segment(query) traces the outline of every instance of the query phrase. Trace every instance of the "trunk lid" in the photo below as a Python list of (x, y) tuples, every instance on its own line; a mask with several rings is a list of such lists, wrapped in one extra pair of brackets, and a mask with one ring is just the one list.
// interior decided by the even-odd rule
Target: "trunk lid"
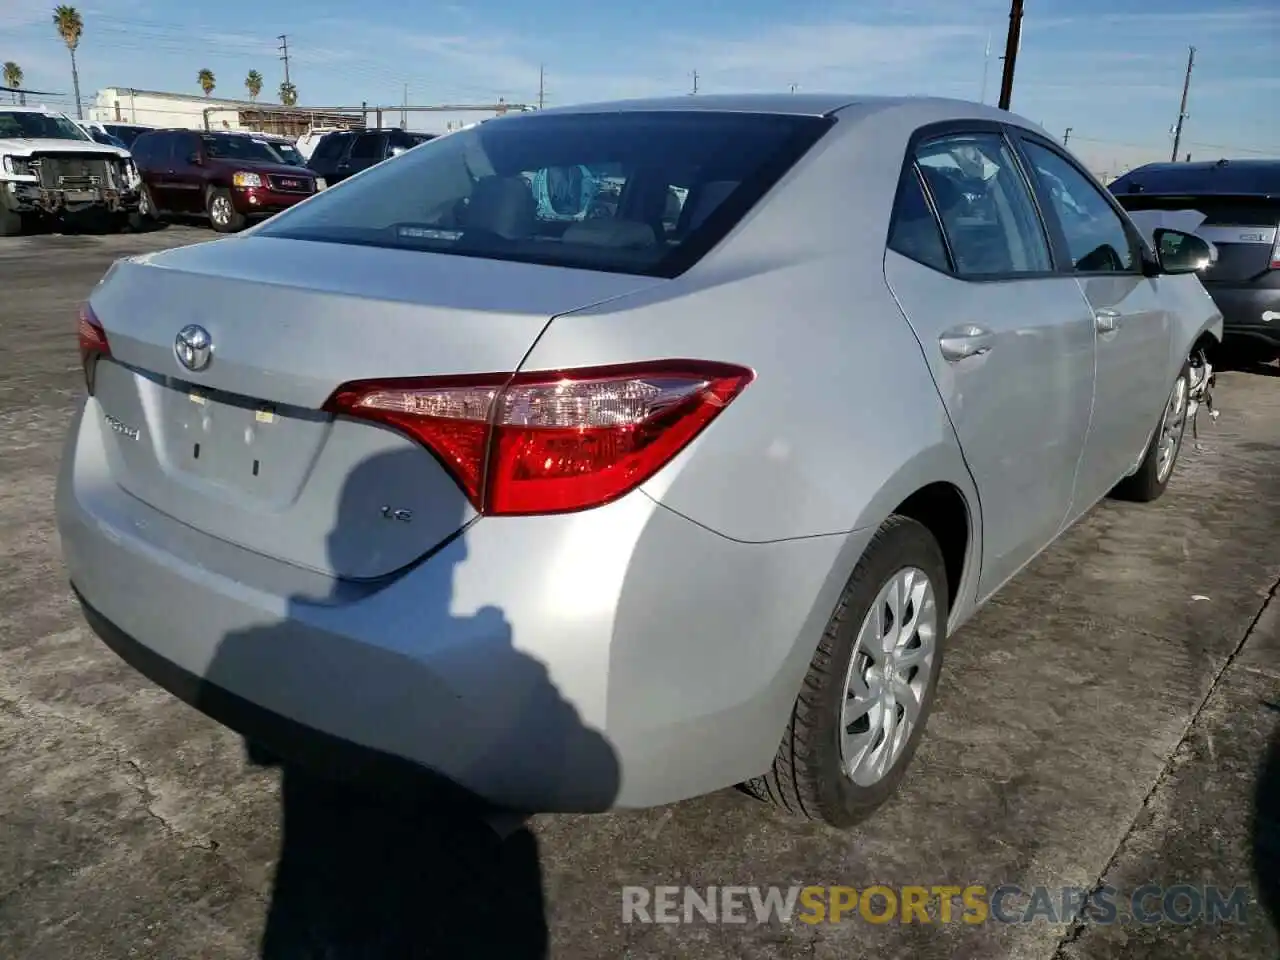
[(1205, 220), (1195, 232), (1216, 245), (1219, 256), (1215, 265), (1202, 273), (1201, 278), (1205, 284), (1240, 282), (1252, 280), (1269, 269), (1280, 223), (1280, 198), (1263, 196), (1205, 196), (1197, 197), (1138, 194), (1118, 196), (1121, 203), (1128, 211), (1193, 209), (1205, 215)]
[[(329, 575), (357, 579), (380, 577), (411, 563), (460, 529), (475, 514), (455, 482), (429, 451), (395, 430), (321, 413), (323, 403), (341, 383), (361, 379), (514, 372), (550, 318), (662, 280), (420, 252), (259, 237), (251, 234), (119, 261), (92, 294), (90, 304), (106, 332), (112, 356), (98, 364), (95, 386), (112, 478), (129, 493), (179, 521), (250, 550)], [(193, 371), (180, 364), (174, 341), (188, 324), (205, 329), (213, 345), (207, 366)]]

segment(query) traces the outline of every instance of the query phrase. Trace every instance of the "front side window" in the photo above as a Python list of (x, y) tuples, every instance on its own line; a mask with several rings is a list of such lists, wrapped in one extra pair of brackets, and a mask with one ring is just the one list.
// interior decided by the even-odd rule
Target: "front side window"
[(1138, 257), (1121, 218), (1100, 191), (1072, 164), (1056, 152), (1034, 142), (1026, 141), (1024, 145), (1042, 198), (1047, 198), (1054, 210), (1065, 234), (1069, 255), (1076, 272), (1128, 272), (1137, 269)]
[(918, 147), (916, 158), (937, 210), (954, 259), (955, 272), (962, 276), (1004, 276), (1045, 272), (1053, 269), (1048, 244), (1032, 197), (1006, 141), (999, 134), (956, 134), (929, 141)]
[(825, 118), (736, 113), (639, 111), (618, 113), (515, 116), (492, 121), (439, 138), (275, 218), (262, 228), (265, 235), (363, 244), (671, 277), (687, 267), (724, 234), (832, 124)]
[(62, 116), (32, 111), (12, 111), (0, 110), (0, 138), (39, 139), (60, 139), (80, 141), (91, 141), (90, 137), (74, 122)]

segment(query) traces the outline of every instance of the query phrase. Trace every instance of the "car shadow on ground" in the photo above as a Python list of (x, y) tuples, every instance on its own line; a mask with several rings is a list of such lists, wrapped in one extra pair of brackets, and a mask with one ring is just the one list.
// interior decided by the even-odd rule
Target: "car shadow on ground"
[(1280, 377), (1280, 361), (1267, 358), (1265, 352), (1236, 349), (1220, 349), (1214, 359), (1214, 370), (1224, 372), (1232, 371), (1248, 373), (1260, 376)]
[[(1266, 912), (1275, 930), (1280, 931), (1280, 724), (1272, 735), (1255, 788), (1252, 828), (1252, 863), (1258, 901)], [(1266, 703), (1268, 709), (1280, 714), (1280, 703)]]
[[(204, 675), (196, 705), (253, 740), (249, 761), (282, 766), (282, 838), (261, 947), (262, 960), (355, 960), (422, 957), (541, 958), (547, 954), (548, 940), (537, 840), (519, 819), (505, 815), (513, 829), (494, 830), (495, 812), (397, 755), (425, 755), (460, 779), (499, 783), (519, 794), (529, 782), (551, 781), (587, 810), (607, 810), (617, 795), (621, 775), (613, 749), (601, 734), (588, 728), (556, 688), (543, 664), (515, 648), (513, 627), (501, 610), (488, 606), (464, 617), (452, 613), (455, 570), (469, 556), (466, 534), (458, 536), (399, 580), (399, 601), (386, 602), (390, 586), (339, 580), (324, 596), (294, 596), (283, 619), (226, 635)], [(327, 545), (330, 569), (351, 574), (393, 551), (397, 537), (411, 536), (404, 526), (388, 526), (383, 502), (424, 483), (424, 452), (400, 450), (367, 458), (346, 477)], [(462, 527), (461, 498), (445, 476), (451, 492), (427, 490), (423, 512), (457, 500), (459, 513), (448, 529)], [(377, 645), (347, 639), (352, 634), (378, 637)], [(421, 516), (422, 537), (435, 526)], [(376, 744), (385, 754), (352, 745)], [(343, 738), (315, 734), (324, 727)]]

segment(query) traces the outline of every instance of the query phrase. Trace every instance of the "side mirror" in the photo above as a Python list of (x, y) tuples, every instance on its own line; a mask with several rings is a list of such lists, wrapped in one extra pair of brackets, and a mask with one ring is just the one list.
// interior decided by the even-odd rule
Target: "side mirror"
[(1153, 237), (1156, 247), (1156, 256), (1162, 273), (1169, 274), (1185, 274), (1198, 272), (1213, 265), (1218, 260), (1218, 252), (1213, 244), (1196, 235), (1168, 228), (1159, 228), (1154, 231)]
[(395, 157), (404, 154), (408, 148), (401, 146), (393, 146), (390, 148), (389, 157)]

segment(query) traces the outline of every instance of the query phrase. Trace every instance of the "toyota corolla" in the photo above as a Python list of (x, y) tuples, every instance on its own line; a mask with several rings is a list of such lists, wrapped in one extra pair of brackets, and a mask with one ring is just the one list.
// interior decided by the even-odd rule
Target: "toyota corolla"
[(1147, 238), (1077, 160), (1039, 128), (1009, 113), (958, 101), (789, 95), (685, 98), (569, 108), (501, 118), (429, 143), (315, 196), (239, 236), (119, 261), (91, 294), (78, 319), (87, 394), (71, 426), (56, 502), (64, 556), (87, 618), (103, 640), (151, 678), (272, 751), (354, 770), (369, 758), (412, 767), (491, 803), (527, 811), (588, 811), (661, 804), (741, 782), (791, 811), (841, 827), (864, 817), (892, 793), (924, 732), (949, 637), (995, 592), (1107, 494), (1152, 501), (1168, 486), (1197, 384), (1190, 361), (1222, 321), (1194, 272), (1213, 256), (1204, 240), (1164, 229)]

